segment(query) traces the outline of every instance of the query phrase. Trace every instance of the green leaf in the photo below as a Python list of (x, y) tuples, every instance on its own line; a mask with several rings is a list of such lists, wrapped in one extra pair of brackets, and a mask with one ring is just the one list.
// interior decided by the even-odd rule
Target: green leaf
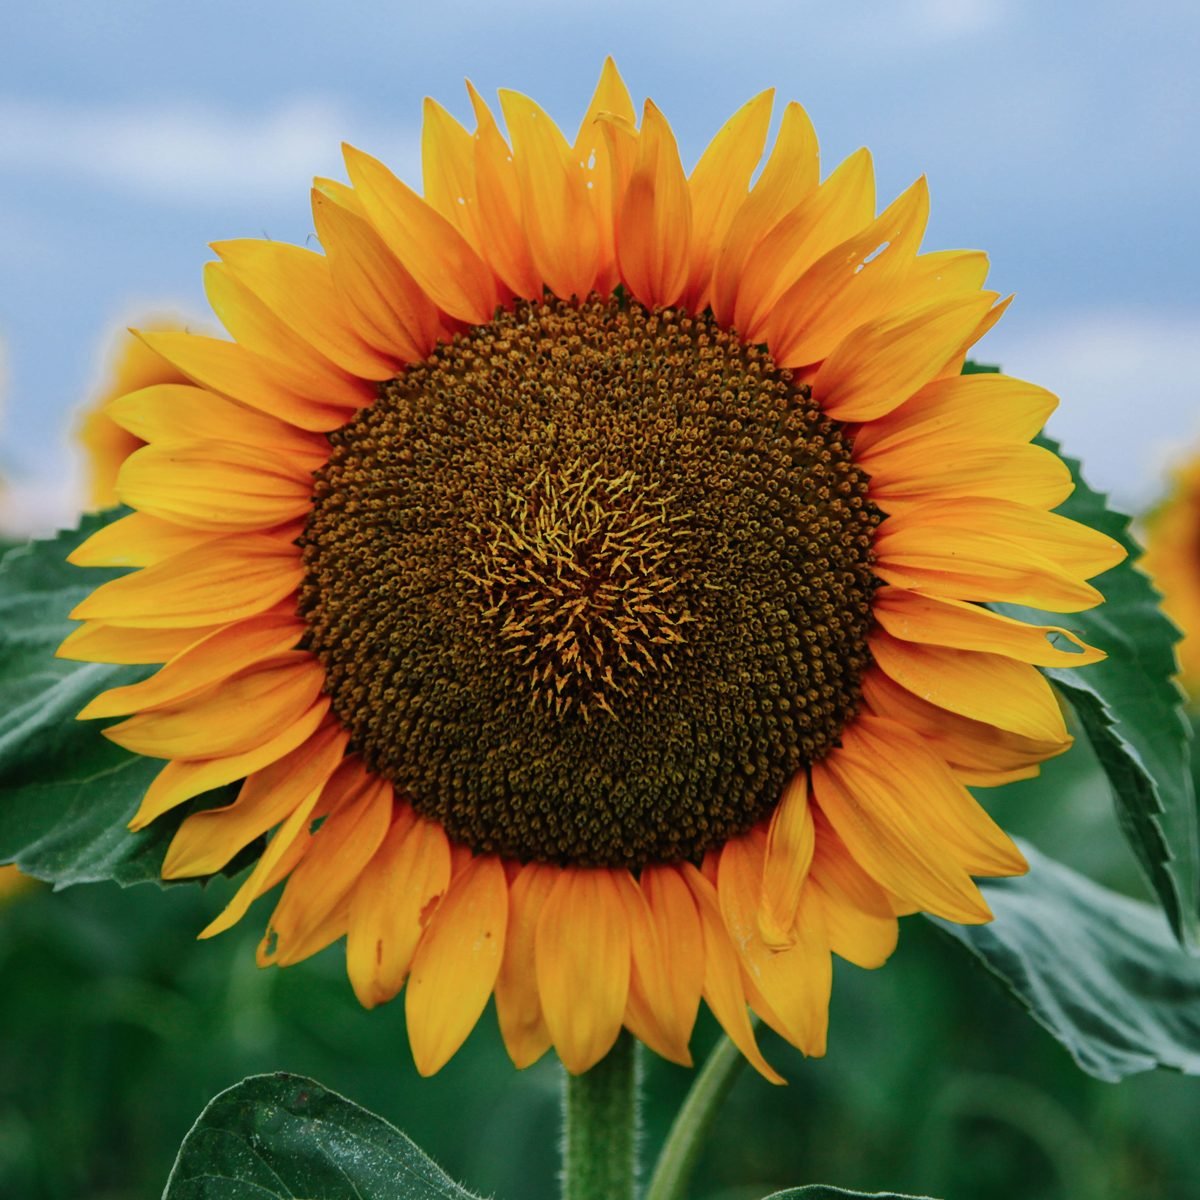
[(278, 1074), (249, 1077), (211, 1100), (183, 1141), (162, 1200), (430, 1200), (476, 1200), (471, 1194), (456, 1184), (407, 1137), (383, 1119), (301, 1075)]
[[(1044, 673), (1068, 699), (1111, 784), (1120, 826), (1178, 938), (1187, 945), (1200, 943), (1200, 858), (1197, 847), (1197, 809), (1190, 765), (1191, 730), (1182, 712), (1182, 694), (1174, 679), (1176, 668), (1174, 648), (1180, 633), (1159, 607), (1159, 595), (1135, 563), (1143, 551), (1129, 532), (1130, 518), (1108, 507), (1106, 496), (1091, 489), (1081, 477), (1078, 461), (1064, 457), (1077, 487), (1058, 513), (1107, 534), (1125, 547), (1130, 557), (1093, 581), (1106, 598), (1103, 606), (1065, 617), (1011, 605), (992, 606), (1022, 620), (1065, 625), (1109, 656), (1102, 662), (1078, 669), (1045, 668)], [(1037, 441), (1058, 454), (1058, 444), (1042, 436)]]
[[(0, 795), (0, 862), (15, 861), (26, 873), (61, 886), (112, 879), (124, 885), (158, 878), (166, 847), (181, 821), (191, 812), (229, 800), (226, 788), (184, 805), (135, 835), (125, 827), (163, 762), (131, 754), (102, 737), (101, 723), (75, 721), (76, 714), (100, 691), (143, 679), (150, 668), (72, 662), (54, 658), (55, 650), (74, 626), (66, 614), (99, 584), (123, 572), (75, 568), (65, 561), (68, 553), (94, 531), (124, 514), (119, 511), (85, 518), (79, 530), (10, 550), (0, 562)], [(240, 856), (226, 870), (239, 871), (249, 856)]]
[(1200, 1075), (1200, 961), (1177, 945), (1157, 907), (1112, 892), (1023, 844), (1031, 871), (1021, 878), (982, 881), (981, 888), (996, 917), (990, 924), (966, 927), (929, 917), (935, 925), (968, 949), (1068, 1051), (1085, 1073), (1114, 1082), (1131, 1074), (1162, 1067)]
[(827, 1185), (810, 1185), (804, 1187), (789, 1189), (772, 1194), (764, 1200), (836, 1200), (848, 1198), (852, 1200), (932, 1200), (928, 1197), (921, 1197), (888, 1192), (884, 1193), (867, 1193), (847, 1190)]

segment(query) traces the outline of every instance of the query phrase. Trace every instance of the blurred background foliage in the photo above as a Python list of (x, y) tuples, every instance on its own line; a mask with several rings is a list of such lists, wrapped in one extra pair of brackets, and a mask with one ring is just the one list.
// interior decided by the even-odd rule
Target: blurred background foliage
[[(249, 1074), (282, 1069), (307, 1074), (394, 1122), (465, 1185), (498, 1200), (549, 1200), (556, 1195), (559, 1068), (550, 1057), (523, 1074), (511, 1069), (489, 1014), (464, 1049), (434, 1080), (420, 1080), (410, 1062), (400, 1001), (368, 1013), (357, 1007), (346, 981), (341, 945), (287, 971), (257, 969), (252, 958), (267, 904), (224, 938), (196, 943), (193, 936), (224, 905), (235, 884), (219, 879), (207, 888), (98, 885), (54, 893), (40, 885), (23, 889), (0, 907), (0, 1195), (35, 1200), (138, 1200), (159, 1195), (180, 1141), (209, 1098)], [(900, 949), (884, 970), (867, 973), (840, 962), (836, 972), (828, 1058), (808, 1061), (769, 1034), (762, 1035), (768, 1056), (792, 1082), (776, 1089), (745, 1070), (711, 1136), (692, 1194), (705, 1200), (746, 1200), (803, 1180), (975, 1200), (1187, 1200), (1195, 1195), (1200, 1082), (1165, 1072), (1140, 1075), (1114, 1086), (1092, 1079), (953, 944), (918, 917), (903, 922)], [(1003, 825), (1101, 882), (1141, 896), (1137, 872), (1115, 826), (1108, 794), (1085, 745), (1079, 744), (1036, 779), (984, 795)], [(645, 1147), (652, 1157), (692, 1075), (646, 1054)], [(705, 1017), (693, 1043), (699, 1057), (713, 1041), (716, 1027)]]

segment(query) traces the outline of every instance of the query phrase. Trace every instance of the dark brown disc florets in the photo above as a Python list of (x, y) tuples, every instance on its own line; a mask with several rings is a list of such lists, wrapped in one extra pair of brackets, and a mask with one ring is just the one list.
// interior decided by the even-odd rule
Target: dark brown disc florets
[(872, 533), (880, 518), (842, 432), (767, 354), (703, 318), (595, 296), (579, 306), (554, 299), (525, 303), (447, 344), (380, 389), (376, 404), (333, 435), (330, 461), (316, 475), (313, 507), (302, 541), (307, 572), (299, 603), (335, 709), (368, 767), (395, 782), (416, 807), (474, 850), (566, 864), (631, 866), (696, 857), (752, 825), (772, 808), (791, 773), (828, 753), (857, 707), (870, 619)]

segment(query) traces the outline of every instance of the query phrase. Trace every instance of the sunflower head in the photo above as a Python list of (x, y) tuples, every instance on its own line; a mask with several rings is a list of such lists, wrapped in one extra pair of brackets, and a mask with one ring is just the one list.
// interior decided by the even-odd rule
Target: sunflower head
[(1146, 553), (1141, 563), (1162, 593), (1164, 609), (1180, 628), (1184, 636), (1178, 645), (1180, 680), (1195, 705), (1200, 702), (1200, 460), (1193, 460), (1177, 468), (1172, 474), (1168, 494), (1147, 519)]
[(920, 909), (969, 923), (991, 915), (971, 877), (1023, 871), (1021, 855), (965, 790), (1025, 777), (1071, 741), (1039, 665), (1082, 666), (1101, 657), (1066, 628), (1023, 625), (983, 606), (1001, 600), (1069, 614), (1100, 601), (1086, 580), (1122, 557), (1115, 543), (1050, 512), (1072, 489), (1066, 467), (1031, 441), (1055, 402), (1042, 388), (1000, 375), (960, 376), (966, 351), (1004, 311), (978, 252), (920, 252), (929, 200), (923, 179), (878, 213), (870, 155), (860, 150), (821, 180), (816, 139), (803, 109), (790, 103), (760, 173), (772, 106), (767, 92), (734, 115), (688, 174), (666, 120), (648, 101), (639, 119), (611, 61), (573, 141), (529, 98), (501, 93), (507, 135), (473, 89), (474, 131), (427, 103), (422, 195), (363, 152), (346, 148), (349, 184), (317, 180), (312, 205), (321, 252), (268, 242), (219, 243), (205, 283), (232, 340), (147, 332), (142, 340), (191, 382), (143, 389), (108, 406), (114, 421), (146, 442), (121, 467), (116, 491), (135, 512), (86, 542), (75, 561), (140, 568), (94, 592), (61, 653), (78, 658), (165, 664), (150, 680), (97, 697), (82, 716), (127, 718), (105, 732), (123, 747), (167, 760), (133, 822), (136, 827), (222, 783), (244, 780), (235, 803), (184, 820), (163, 866), (168, 877), (210, 875), (265, 832), (268, 847), (208, 935), (237, 922), (255, 898), (286, 880), (258, 957), (286, 966), (345, 936), (350, 982), (367, 1006), (405, 992), (416, 1064), (434, 1072), (460, 1045), (494, 992), (502, 1034), (518, 1066), (554, 1047), (573, 1072), (605, 1055), (623, 1025), (663, 1055), (683, 1063), (701, 997), (763, 1073), (746, 1006), (806, 1053), (823, 1053), (832, 955), (878, 967), (895, 945), (897, 916)]

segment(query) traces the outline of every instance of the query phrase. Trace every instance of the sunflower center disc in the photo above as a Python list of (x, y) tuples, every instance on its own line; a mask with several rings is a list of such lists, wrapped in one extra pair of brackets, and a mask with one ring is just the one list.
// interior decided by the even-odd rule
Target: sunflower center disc
[(392, 780), (420, 811), (476, 851), (562, 864), (626, 866), (691, 859), (743, 831), (771, 810), (792, 773), (827, 753), (858, 705), (870, 618), (872, 533), (880, 518), (842, 432), (762, 349), (744, 345), (710, 319), (595, 296), (584, 303), (524, 302), (444, 346), (380, 389), (377, 402), (331, 436), (332, 457), (316, 475), (313, 506), (302, 540), (306, 572), (299, 604), (335, 710), (368, 768)]

